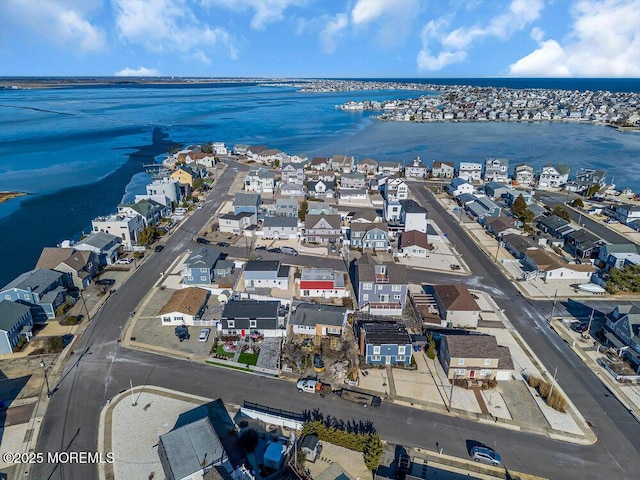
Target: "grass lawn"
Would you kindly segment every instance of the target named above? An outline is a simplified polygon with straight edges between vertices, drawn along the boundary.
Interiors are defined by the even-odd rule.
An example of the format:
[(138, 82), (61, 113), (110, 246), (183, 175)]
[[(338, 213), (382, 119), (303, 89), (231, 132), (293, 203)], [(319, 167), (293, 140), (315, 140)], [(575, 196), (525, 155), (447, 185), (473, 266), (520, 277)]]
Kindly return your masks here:
[(232, 357), (236, 354), (231, 352), (226, 352), (223, 347), (223, 344), (219, 344), (216, 351), (216, 354), (229, 357)]
[(258, 356), (258, 354), (252, 353), (253, 354), (245, 353), (241, 353), (238, 360), (238, 363), (245, 364), (247, 364), (255, 366), (257, 362)]

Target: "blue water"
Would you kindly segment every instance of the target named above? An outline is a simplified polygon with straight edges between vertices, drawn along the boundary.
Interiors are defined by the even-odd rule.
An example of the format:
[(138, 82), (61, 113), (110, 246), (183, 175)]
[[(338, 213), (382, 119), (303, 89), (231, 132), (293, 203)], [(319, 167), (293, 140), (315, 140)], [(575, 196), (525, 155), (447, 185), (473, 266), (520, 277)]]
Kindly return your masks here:
[[(298, 92), (292, 88), (227, 85), (201, 86), (114, 86), (0, 91), (0, 190), (25, 191), (31, 194), (0, 205), (0, 286), (34, 265), (43, 246), (56, 244), (66, 238), (74, 238), (90, 228), (91, 218), (114, 211), (117, 203), (143, 191), (147, 179), (142, 165), (156, 162), (172, 145), (223, 141), (231, 146), (236, 143), (263, 144), (291, 153), (305, 153), (309, 156), (343, 154), (387, 160), (407, 161), (418, 155), (425, 160), (481, 161), (490, 156), (508, 157), (512, 165), (525, 161), (538, 168), (546, 163), (566, 163), (576, 169), (581, 166), (607, 169), (618, 185), (640, 188), (640, 169), (635, 168), (640, 150), (640, 134), (621, 133), (607, 127), (561, 123), (518, 124), (506, 123), (448, 123), (432, 124), (384, 123), (370, 119), (371, 112), (343, 112), (333, 107), (347, 100), (404, 98), (416, 96), (416, 91), (375, 91), (315, 94)], [(637, 84), (596, 79), (594, 84), (608, 84), (611, 91), (625, 85), (637, 91)], [(579, 79), (571, 88), (578, 89), (588, 85)], [(466, 83), (458, 78), (449, 83)]]

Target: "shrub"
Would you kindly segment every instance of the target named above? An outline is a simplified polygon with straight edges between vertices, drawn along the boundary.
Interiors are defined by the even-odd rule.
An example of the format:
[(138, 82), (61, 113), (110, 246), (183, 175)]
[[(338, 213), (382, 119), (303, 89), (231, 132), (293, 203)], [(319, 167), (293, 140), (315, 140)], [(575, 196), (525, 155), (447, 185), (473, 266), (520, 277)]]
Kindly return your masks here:
[(537, 390), (540, 385), (541, 381), (541, 379), (535, 376), (531, 375), (528, 375), (530, 376), (527, 376), (527, 382), (529, 386)]
[(61, 352), (64, 348), (64, 343), (62, 339), (62, 337), (57, 336), (55, 337), (50, 337), (47, 341), (47, 346), (48, 350), (52, 353), (56, 353)]
[(80, 321), (80, 320), (77, 316), (73, 315), (71, 315), (65, 319), (64, 323), (67, 325), (77, 325)]

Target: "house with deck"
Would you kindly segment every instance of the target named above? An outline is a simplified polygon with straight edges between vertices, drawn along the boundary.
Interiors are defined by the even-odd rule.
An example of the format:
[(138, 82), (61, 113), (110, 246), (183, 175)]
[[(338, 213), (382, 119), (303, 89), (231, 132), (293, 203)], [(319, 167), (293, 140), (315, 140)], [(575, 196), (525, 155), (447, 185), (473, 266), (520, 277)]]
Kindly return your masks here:
[(383, 321), (377, 322), (367, 321), (357, 322), (354, 329), (360, 349), (360, 353), (366, 365), (410, 365), (412, 356), (412, 345), (411, 338), (405, 324), (393, 321)]
[(485, 182), (493, 181), (496, 182), (507, 182), (509, 179), (508, 175), (509, 163), (508, 159), (500, 158), (487, 158), (485, 162), (485, 167), (484, 174), (483, 178)]
[(264, 218), (262, 229), (264, 239), (298, 239), (298, 217), (268, 216)]
[(416, 178), (423, 179), (428, 176), (428, 169), (420, 157), (416, 157), (404, 167), (404, 171), (405, 177), (410, 178)]
[(68, 300), (74, 301), (67, 293), (67, 287), (71, 286), (69, 274), (46, 269), (34, 269), (20, 275), (0, 289), (0, 298), (30, 306), (34, 321), (39, 323), (56, 317), (56, 310)]
[(543, 166), (541, 173), (540, 173), (536, 188), (539, 190), (546, 190), (552, 188), (558, 188), (567, 183), (570, 170), (569, 166), (555, 164), (557, 165), (547, 165)]
[(307, 214), (305, 218), (305, 225), (304, 238), (306, 243), (327, 244), (338, 244), (343, 237), (342, 230), (341, 218), (340, 214), (323, 214), (313, 215)]
[(391, 262), (378, 262), (370, 254), (363, 254), (355, 263), (355, 275), (357, 286), (358, 305), (361, 311), (365, 311), (372, 315), (401, 315), (406, 305), (406, 299), (408, 287), (407, 274), (404, 266)]
[(183, 268), (181, 273), (183, 286), (198, 285), (210, 285), (216, 279), (228, 276), (232, 273), (234, 265), (232, 261), (222, 259), (222, 252), (216, 248), (205, 245), (193, 251), (183, 263)]
[(431, 174), (431, 178), (453, 178), (455, 171), (455, 167), (453, 162), (449, 162), (433, 161), (432, 165)]
[(114, 264), (117, 259), (121, 246), (121, 239), (114, 235), (103, 232), (96, 232), (85, 237), (73, 246), (77, 251), (90, 251), (97, 255), (99, 265), (104, 266)]
[(350, 226), (350, 244), (351, 248), (362, 248), (363, 250), (374, 251), (387, 251), (389, 248), (389, 240), (388, 225), (385, 223), (356, 223), (352, 222)]
[(294, 334), (312, 336), (319, 338), (332, 336), (341, 337), (347, 324), (348, 316), (347, 308), (337, 306), (325, 305), (314, 303), (303, 303), (296, 306), (291, 315), (288, 322), (288, 328)]
[(97, 274), (99, 269), (99, 261), (97, 255), (91, 251), (81, 250), (77, 250), (74, 248), (44, 247), (36, 265), (36, 269), (45, 269), (54, 270), (65, 274), (69, 276), (74, 287), (82, 290), (86, 289)]
[(457, 178), (460, 178), (468, 182), (480, 181), (482, 177), (482, 163), (466, 162), (461, 162), (459, 166)]

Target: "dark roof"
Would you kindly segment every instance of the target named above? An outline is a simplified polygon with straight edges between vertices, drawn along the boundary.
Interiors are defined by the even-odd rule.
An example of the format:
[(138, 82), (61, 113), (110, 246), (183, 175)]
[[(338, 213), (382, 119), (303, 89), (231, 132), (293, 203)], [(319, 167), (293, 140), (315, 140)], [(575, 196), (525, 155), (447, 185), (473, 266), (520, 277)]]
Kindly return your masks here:
[(407, 213), (427, 213), (427, 209), (419, 204), (413, 200), (409, 199), (405, 200), (400, 200), (400, 204), (402, 205), (402, 209)]
[(244, 269), (246, 271), (278, 271), (280, 268), (280, 261), (258, 260), (251, 260), (246, 263)]
[(297, 306), (295, 310), (290, 317), (289, 324), (295, 325), (314, 326), (318, 324), (342, 327), (347, 309), (343, 307), (310, 303), (305, 303)]
[(421, 232), (414, 230), (413, 230), (402, 233), (400, 247), (403, 248), (410, 246), (419, 246), (426, 249), (429, 249), (427, 234), (423, 232)]
[(388, 232), (388, 227), (387, 223), (368, 223), (352, 222), (350, 228), (352, 232), (357, 231), (366, 232), (374, 229), (378, 229), (384, 232)]
[(222, 252), (216, 248), (210, 247), (205, 245), (193, 251), (185, 261), (184, 264), (192, 268), (213, 268), (217, 261), (222, 256)]
[(566, 220), (556, 215), (550, 215), (550, 216), (543, 218), (539, 220), (539, 224), (544, 226), (549, 229), (556, 230), (559, 228), (569, 224)]
[(31, 289), (33, 292), (41, 294), (49, 287), (55, 283), (60, 281), (64, 274), (53, 270), (37, 268), (33, 270), (23, 273), (2, 288), (0, 291), (14, 288), (26, 290)]
[(233, 204), (235, 206), (255, 206), (260, 204), (261, 199), (259, 194), (247, 193), (240, 192), (235, 194)]
[(379, 345), (388, 344), (411, 344), (411, 338), (405, 325), (401, 323), (383, 322), (370, 322), (368, 323), (362, 323), (360, 326), (361, 330), (365, 332), (366, 343), (369, 344)]
[(26, 312), (30, 310), (30, 307), (25, 305), (6, 300), (0, 300), (0, 330), (5, 331), (9, 331)]
[(330, 225), (332, 229), (341, 229), (341, 218), (340, 214), (320, 214), (318, 215), (306, 215), (305, 220), (305, 225), (306, 229), (314, 229), (317, 224), (323, 219)]
[(480, 311), (480, 308), (475, 300), (471, 295), (468, 289), (464, 285), (456, 284), (452, 284), (450, 285), (434, 285), (434, 291), (443, 305), (447, 310), (462, 311)]
[(408, 284), (406, 268), (402, 265), (391, 262), (378, 262), (369, 254), (365, 253), (356, 261), (358, 274), (358, 280), (361, 282), (371, 282), (375, 283), (376, 279), (375, 268), (376, 265), (386, 265), (388, 284), (403, 285)]
[(264, 218), (263, 224), (263, 228), (297, 228), (299, 218), (295, 217), (273, 216), (269, 216)]
[(530, 237), (528, 237), (516, 234), (508, 234), (503, 236), (503, 240), (511, 245), (515, 249), (519, 251), (525, 251), (530, 248), (538, 248), (539, 244)]
[(280, 305), (280, 301), (266, 301), (244, 300), (242, 301), (230, 301), (225, 306), (222, 314), (222, 318), (227, 319), (250, 318), (250, 319), (265, 318), (277, 318)]
[(512, 217), (501, 216), (499, 217), (493, 217), (489, 219), (484, 222), (488, 225), (492, 227), (492, 229), (499, 233), (507, 229), (511, 228), (515, 228), (515, 223)]

